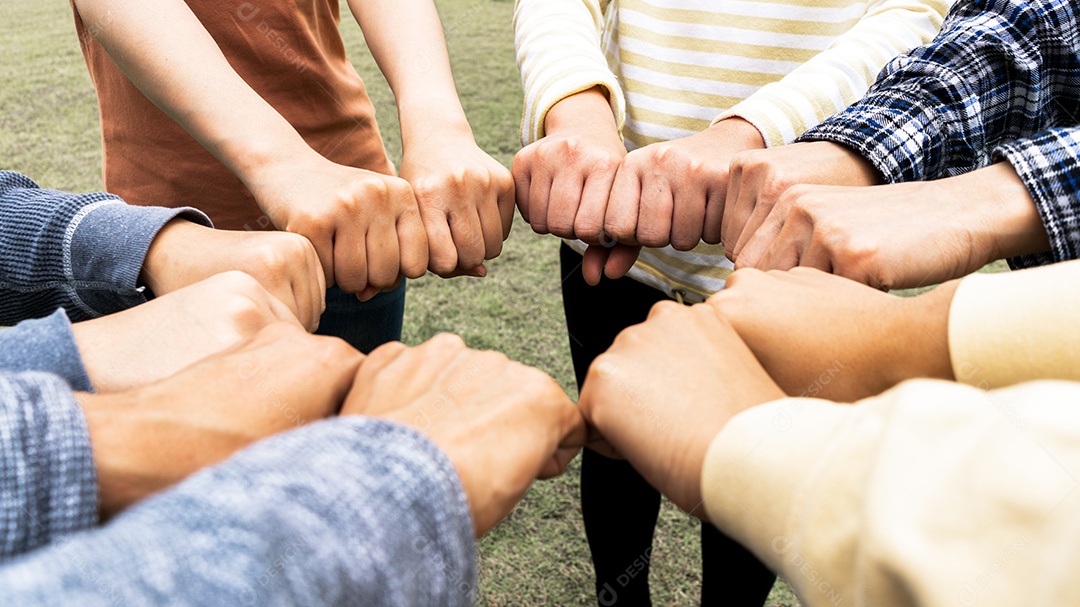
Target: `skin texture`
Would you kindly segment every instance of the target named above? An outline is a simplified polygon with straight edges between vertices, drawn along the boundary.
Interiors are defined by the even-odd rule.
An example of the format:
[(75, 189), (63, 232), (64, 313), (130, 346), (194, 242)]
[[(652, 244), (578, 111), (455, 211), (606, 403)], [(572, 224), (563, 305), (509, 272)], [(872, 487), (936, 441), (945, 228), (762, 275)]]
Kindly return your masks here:
[(467, 494), (477, 537), (482, 536), (507, 515), (535, 479), (559, 475), (586, 441), (586, 426), (580, 413), (558, 384), (545, 373), (512, 361), (500, 353), (468, 350), (458, 336), (440, 335), (413, 349), (396, 342), (382, 346), (371, 354), (361, 368), (341, 413), (373, 416), (412, 426), (429, 437), (448, 457), (456, 469)]
[[(409, 8), (387, 2), (352, 3), (354, 12), (399, 102), (405, 149), (404, 174), (417, 181), (423, 204), (419, 204), (407, 180), (334, 164), (308, 147), (299, 134), (237, 75), (214, 42), (182, 0), (163, 0), (149, 4), (125, 0), (78, 0), (74, 3), (84, 20), (111, 24), (95, 32), (101, 44), (137, 87), (239, 177), (277, 228), (308, 237), (317, 251), (326, 281), (366, 299), (397, 284), (402, 276), (417, 278), (428, 270), (430, 235), (432, 268), (439, 273), (484, 272), (478, 264), (497, 253), (513, 212), (509, 173), (476, 147), (456, 97), (435, 8), (428, 2), (412, 1)], [(429, 141), (415, 133), (444, 134), (437, 145), (425, 148)], [(427, 49), (423, 62), (403, 49)]]
[(218, 463), (256, 440), (337, 413), (363, 357), (340, 339), (306, 334), (297, 324), (274, 323), (249, 340), (195, 364), (169, 378), (140, 388), (115, 394), (80, 394), (76, 396), (86, 415), (98, 476), (102, 516), (108, 518), (135, 502), (175, 484), (201, 468)]
[(325, 306), (325, 281), (316, 251), (307, 239), (299, 235), (281, 232), (247, 232), (215, 230), (181, 219), (174, 219), (160, 230), (148, 250), (140, 279), (156, 296), (160, 297), (229, 270), (238, 270), (255, 278), (261, 285), (290, 310), (307, 330), (314, 331)]
[(114, 393), (146, 386), (169, 377), (195, 362), (233, 347), (251, 338), (269, 324), (284, 323), (300, 326), (292, 312), (253, 278), (237, 271), (220, 274), (154, 299), (142, 305), (108, 316), (74, 324), (72, 328), (84, 364), (95, 390), (101, 393)]
[(736, 258), (736, 266), (783, 270), (798, 266), (814, 267), (883, 289), (907, 288), (939, 283), (966, 275), (997, 259), (1049, 250), (1049, 242), (1037, 208), (1010, 163), (1001, 163), (963, 175), (929, 182), (912, 182), (865, 188), (797, 186), (785, 191), (761, 228)]
[(610, 349), (591, 365), (579, 403), (583, 414), (600, 436), (590, 445), (621, 454), (653, 485), (683, 510), (703, 518), (699, 478), (705, 454), (713, 438), (733, 416), (750, 407), (780, 398), (784, 396), (731, 326), (712, 307), (701, 305), (688, 307), (664, 301), (653, 308), (646, 322), (623, 330)]
[(915, 298), (900, 298), (834, 275), (807, 268), (797, 268), (789, 272), (743, 269), (731, 274), (724, 290), (711, 297), (706, 304), (727, 321), (787, 395), (823, 398), (838, 402), (850, 402), (876, 395), (905, 380), (916, 378), (953, 379), (948, 346), (948, 320), (950, 307), (958, 282), (948, 283)]
[[(733, 156), (730, 165), (730, 180), (720, 226), (720, 239), (729, 258), (737, 262), (744, 257), (749, 268), (761, 255), (762, 244), (758, 243), (748, 251), (743, 252), (750, 240), (760, 231), (767, 235), (777, 225), (775, 216), (769, 221), (772, 209), (788, 189), (799, 184), (866, 186), (880, 184), (881, 176), (865, 159), (845, 146), (827, 142), (810, 142), (746, 152)], [(716, 235), (710, 232), (710, 238)]]
[(477, 146), (457, 95), (438, 14), (432, 0), (350, 0), (348, 4), (363, 32), (369, 47), (395, 95), (402, 131), (403, 157), (400, 175), (413, 186), (429, 242), (429, 270), (442, 276), (465, 275), (484, 276), (483, 261), (498, 256), (512, 224), (514, 201), (513, 181), (510, 172)]
[(604, 90), (598, 87), (565, 98), (550, 109), (545, 119), (545, 137), (523, 149), (514, 160), (514, 173), (519, 209), (537, 233), (580, 239), (588, 244), (582, 269), (587, 282), (597, 285), (602, 274), (614, 279), (624, 276), (633, 265), (642, 246), (661, 247), (670, 244), (679, 250), (690, 250), (702, 242), (719, 243), (719, 223), (723, 215), (730, 159), (740, 152), (764, 148), (764, 141), (755, 127), (738, 117), (724, 120), (697, 134), (683, 139), (653, 144), (626, 154)]

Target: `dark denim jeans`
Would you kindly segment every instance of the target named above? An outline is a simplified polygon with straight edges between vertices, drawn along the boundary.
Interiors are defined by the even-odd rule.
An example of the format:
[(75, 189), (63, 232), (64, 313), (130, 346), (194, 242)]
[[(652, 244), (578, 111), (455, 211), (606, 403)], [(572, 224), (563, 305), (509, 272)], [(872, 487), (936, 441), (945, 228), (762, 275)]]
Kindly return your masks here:
[(404, 278), (401, 285), (393, 291), (379, 294), (367, 302), (360, 302), (355, 295), (347, 293), (336, 286), (326, 290), (326, 309), (320, 320), (320, 325), (317, 334), (339, 337), (366, 354), (385, 343), (401, 339), (406, 287)]

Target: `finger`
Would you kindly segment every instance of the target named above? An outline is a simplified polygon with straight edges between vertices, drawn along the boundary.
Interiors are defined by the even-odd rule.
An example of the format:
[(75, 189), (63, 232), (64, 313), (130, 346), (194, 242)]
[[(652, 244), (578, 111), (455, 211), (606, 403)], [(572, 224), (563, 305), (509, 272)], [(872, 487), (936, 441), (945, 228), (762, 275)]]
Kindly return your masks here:
[(312, 288), (310, 294), (312, 310), (314, 311), (314, 317), (311, 331), (313, 332), (318, 328), (321, 317), (325, 310), (325, 299), (327, 286), (325, 276), (317, 254), (312, 247), (312, 249), (307, 257), (309, 276), (314, 276), (315, 280), (315, 284)]
[(592, 286), (599, 284), (601, 278), (611, 249), (601, 245), (589, 245), (584, 254), (582, 262), (582, 272), (586, 283)]
[(817, 269), (827, 273), (833, 273), (832, 254), (828, 247), (817, 235), (811, 237), (810, 241), (806, 247), (800, 251), (794, 267), (798, 266)]
[(335, 279), (338, 286), (347, 292), (353, 293), (363, 290), (368, 284), (368, 264), (366, 235), (360, 227), (350, 222), (346, 222), (338, 228), (334, 241), (334, 259)]
[(759, 267), (763, 257), (778, 241), (786, 223), (786, 214), (774, 207), (773, 212), (761, 224), (744, 244), (735, 259), (736, 267)]
[(573, 228), (576, 237), (590, 244), (599, 243), (603, 233), (607, 205), (616, 176), (617, 169), (601, 172), (592, 172), (586, 177), (581, 192), (581, 200), (574, 223)]
[(586, 443), (589, 437), (589, 428), (579, 408), (568, 402), (562, 409), (563, 420), (561, 436), (554, 454), (548, 459), (537, 478), (545, 479), (560, 475)]
[(605, 213), (604, 230), (607, 234), (620, 242), (636, 243), (641, 192), (641, 184), (639, 175), (625, 164), (620, 167), (613, 182)]
[(642, 247), (618, 244), (611, 249), (606, 263), (604, 267), (604, 272), (607, 277), (611, 279), (623, 278), (634, 266), (639, 255)]
[(452, 271), (458, 266), (458, 251), (455, 245), (449, 222), (449, 215), (440, 209), (425, 204), (420, 210), (428, 245), (428, 269), (441, 276)]
[(534, 231), (539, 234), (549, 234), (548, 222), (548, 208), (551, 189), (553, 185), (550, 176), (545, 173), (544, 175), (533, 175), (531, 182), (528, 196), (529, 212), (528, 220)]
[(584, 176), (574, 171), (564, 171), (552, 184), (548, 201), (546, 226), (550, 233), (561, 238), (575, 238), (574, 227), (580, 204), (585, 181)]
[(670, 243), (672, 226), (674, 199), (670, 185), (666, 179), (653, 179), (641, 183), (640, 200), (638, 210), (636, 241), (644, 246), (659, 248), (666, 246)]
[(499, 192), (494, 188), (498, 187), (493, 183), (491, 188), (478, 190), (477, 195), (480, 202), (477, 207), (477, 215), (479, 220), (484, 250), (483, 255), (485, 259), (493, 259), (501, 253), (504, 239), (504, 227), (502, 214), (500, 206)]
[(701, 239), (705, 242), (712, 245), (719, 244), (722, 240), (722, 226), (723, 216), (725, 209), (725, 193), (716, 191), (710, 187), (708, 194), (702, 226), (702, 232)]
[(276, 321), (281, 321), (295, 325), (299, 325), (309, 331), (314, 329), (307, 329), (307, 324), (300, 320), (296, 314), (286, 305), (277, 298), (272, 296), (267, 299), (271, 314)]
[(773, 205), (759, 203), (754, 206), (754, 201), (742, 203), (743, 208), (747, 210), (738, 238), (731, 251), (731, 255), (737, 260), (748, 242), (767, 221), (783, 221), (783, 217)]
[(335, 239), (334, 232), (330, 230), (327, 234), (305, 235), (313, 245), (324, 279), (324, 286), (327, 288), (334, 285), (336, 280), (335, 269)]
[(400, 275), (400, 253), (396, 225), (386, 222), (380, 222), (373, 225), (369, 230), (366, 238), (368, 265), (368, 286), (380, 289), (386, 289), (397, 281)]
[(458, 263), (457, 267), (464, 269), (472, 269), (480, 265), (485, 260), (484, 237), (479, 216), (475, 208), (466, 208), (459, 211), (452, 211), (449, 216), (449, 226), (457, 252)]
[(497, 200), (502, 230), (501, 241), (505, 241), (509, 236), (513, 223), (516, 195), (515, 182), (513, 178), (504, 173), (498, 181), (498, 200)]
[(529, 224), (530, 210), (530, 192), (532, 177), (531, 161), (533, 154), (531, 148), (525, 148), (516, 155), (512, 164), (512, 174), (516, 204), (524, 220)]
[[(724, 202), (722, 210), (713, 212), (721, 212), (720, 231), (720, 241), (724, 243), (725, 249), (737, 243), (741, 226), (736, 225), (736, 206), (739, 199), (742, 195), (743, 185), (743, 171), (741, 162), (733, 160), (730, 165), (727, 190), (724, 196)], [(728, 249), (726, 252), (729, 259), (734, 259), (732, 252)], [(709, 221), (715, 221), (714, 216)]]
[(799, 265), (799, 260), (809, 241), (796, 234), (803, 232), (792, 222), (791, 227), (785, 228), (754, 267), (763, 271), (772, 270), (789, 270)]
[(674, 192), (670, 237), (670, 243), (676, 250), (685, 251), (691, 250), (701, 242), (707, 210), (707, 202), (708, 190), (696, 185), (693, 187), (680, 189)]
[(351, 414), (367, 414), (372, 406), (379, 404), (371, 402), (376, 386), (376, 379), (380, 377), (384, 369), (390, 365), (407, 351), (407, 347), (399, 342), (389, 342), (378, 347), (363, 359), (355, 375), (352, 388), (341, 411), (342, 415)]
[(413, 200), (412, 208), (400, 215), (396, 222), (396, 228), (399, 251), (400, 273), (409, 278), (418, 278), (424, 275), (427, 271), (429, 260), (429, 248), (428, 233), (423, 220)]

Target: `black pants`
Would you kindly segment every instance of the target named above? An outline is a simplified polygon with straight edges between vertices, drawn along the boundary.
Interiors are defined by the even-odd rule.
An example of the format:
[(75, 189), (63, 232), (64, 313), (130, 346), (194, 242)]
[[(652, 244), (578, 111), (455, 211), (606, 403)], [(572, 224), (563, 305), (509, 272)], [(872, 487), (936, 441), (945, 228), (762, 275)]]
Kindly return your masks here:
[[(651, 605), (648, 580), (653, 534), (660, 507), (660, 495), (626, 461), (612, 460), (587, 449), (583, 453), (581, 493), (584, 524), (595, 568), (597, 597), (600, 605), (626, 607)], [(644, 321), (653, 305), (668, 298), (661, 292), (629, 278), (614, 280), (603, 279), (597, 287), (588, 286), (581, 273), (582, 257), (563, 243), (561, 250), (562, 290), (572, 356), (579, 390), (592, 360), (608, 349), (621, 329)], [(759, 607), (765, 602), (776, 576), (742, 546), (706, 523), (702, 525), (703, 584), (702, 605), (750, 606)]]

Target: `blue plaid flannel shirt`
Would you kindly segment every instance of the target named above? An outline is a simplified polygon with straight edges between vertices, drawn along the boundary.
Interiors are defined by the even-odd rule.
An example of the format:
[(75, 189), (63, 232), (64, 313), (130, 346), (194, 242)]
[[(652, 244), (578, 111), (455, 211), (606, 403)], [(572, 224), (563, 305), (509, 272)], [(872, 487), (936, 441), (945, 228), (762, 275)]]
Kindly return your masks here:
[(1080, 258), (1080, 4), (1075, 0), (962, 0), (953, 7), (935, 41), (892, 60), (862, 100), (803, 135), (802, 141), (821, 140), (841, 143), (856, 150), (876, 166), (888, 182), (930, 180), (962, 174), (1003, 159), (1011, 163), (1027, 187), (1040, 213), (1051, 242), (1051, 253), (1009, 260), (1014, 267), (1026, 267)]

